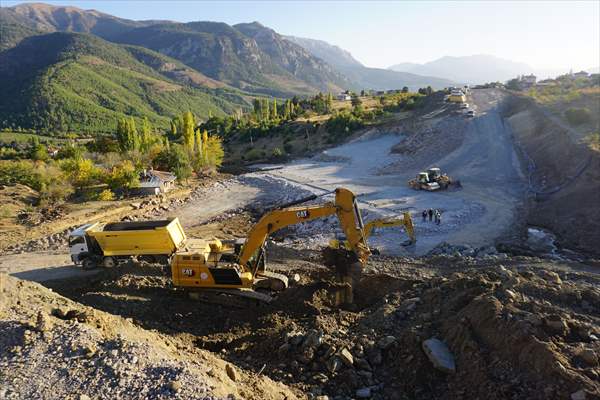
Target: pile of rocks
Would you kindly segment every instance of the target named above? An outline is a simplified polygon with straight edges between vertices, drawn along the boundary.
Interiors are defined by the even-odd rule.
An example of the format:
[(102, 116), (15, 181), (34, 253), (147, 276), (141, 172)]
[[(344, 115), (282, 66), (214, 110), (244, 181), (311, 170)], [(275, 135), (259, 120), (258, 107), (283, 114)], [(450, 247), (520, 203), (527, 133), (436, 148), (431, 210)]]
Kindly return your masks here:
[(337, 343), (333, 338), (325, 336), (322, 330), (311, 330), (306, 333), (294, 331), (286, 334), (284, 343), (279, 347), (278, 354), (281, 359), (289, 360), (279, 366), (285, 370), (291, 370), (298, 374), (300, 380), (315, 384), (312, 395), (320, 396), (323, 391), (322, 387), (335, 379), (344, 380), (346, 388), (339, 387), (337, 395), (345, 395), (349, 394), (345, 388), (351, 389), (354, 397), (359, 398), (370, 398), (375, 393), (383, 389), (383, 384), (374, 373), (374, 369), (383, 363), (385, 355), (389, 349), (396, 345), (396, 338), (392, 336), (385, 336), (376, 341), (366, 336), (362, 336), (354, 343)]
[(5, 254), (19, 254), (27, 252), (57, 250), (64, 250), (67, 246), (70, 232), (77, 228), (75, 225), (60, 232), (47, 236), (10, 246), (5, 249)]
[(506, 253), (499, 253), (494, 246), (473, 247), (468, 245), (453, 245), (446, 242), (442, 242), (428, 253), (429, 256), (450, 255), (450, 256), (495, 259), (504, 259), (508, 257)]

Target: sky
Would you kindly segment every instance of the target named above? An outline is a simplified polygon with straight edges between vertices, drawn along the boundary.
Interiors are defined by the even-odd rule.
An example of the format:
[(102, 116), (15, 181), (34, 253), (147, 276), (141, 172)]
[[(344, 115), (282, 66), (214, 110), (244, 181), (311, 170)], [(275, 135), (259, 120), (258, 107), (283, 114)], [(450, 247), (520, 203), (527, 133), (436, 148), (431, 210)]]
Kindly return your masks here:
[[(85, 9), (93, 9), (124, 18), (140, 20), (147, 19), (164, 19), (185, 22), (202, 20), (221, 21), (229, 24), (257, 21), (283, 34), (324, 40), (351, 52), (354, 57), (367, 66), (385, 68), (401, 62), (423, 63), (445, 56), (464, 56), (478, 54), (488, 54), (515, 61), (527, 63), (535, 69), (579, 70), (600, 66), (600, 0), (584, 1), (534, 1), (530, 2), (492, 1), (221, 1), (140, 1), (122, 1), (118, 0), (86, 1), (44, 1), (54, 5), (70, 5)], [(2, 0), (2, 6), (11, 6), (23, 2)]]

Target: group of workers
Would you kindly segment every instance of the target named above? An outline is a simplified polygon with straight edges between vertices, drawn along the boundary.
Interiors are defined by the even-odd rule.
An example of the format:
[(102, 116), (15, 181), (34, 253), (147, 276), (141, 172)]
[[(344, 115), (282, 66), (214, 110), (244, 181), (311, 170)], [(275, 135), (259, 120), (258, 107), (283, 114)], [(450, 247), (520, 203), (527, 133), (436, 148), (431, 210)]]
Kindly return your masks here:
[(423, 222), (427, 222), (427, 217), (431, 223), (432, 219), (438, 225), (442, 224), (441, 223), (441, 211), (437, 209), (432, 209), (430, 208), (422, 211), (422, 216)]

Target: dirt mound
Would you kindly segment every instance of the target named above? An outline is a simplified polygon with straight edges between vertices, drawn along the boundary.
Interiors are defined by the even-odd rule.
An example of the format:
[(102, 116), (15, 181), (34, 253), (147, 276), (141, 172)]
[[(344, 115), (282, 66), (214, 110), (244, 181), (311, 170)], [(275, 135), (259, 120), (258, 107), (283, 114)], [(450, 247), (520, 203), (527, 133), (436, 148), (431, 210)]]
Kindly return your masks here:
[(0, 275), (0, 399), (53, 398), (135, 399), (140, 398), (226, 398), (269, 399), (296, 398), (296, 393), (266, 377), (242, 371), (207, 352), (193, 346), (189, 348), (171, 336), (144, 330), (132, 321), (76, 303), (36, 284)]
[[(284, 273), (301, 275), (300, 283), (284, 292), (272, 303), (236, 308), (191, 300), (181, 291), (168, 287), (166, 272), (159, 267), (128, 265), (101, 274), (96, 281), (56, 285), (56, 290), (87, 305), (131, 319), (141, 326), (171, 338), (177, 347), (206, 349), (217, 353), (242, 370), (259, 373), (313, 395), (385, 399), (407, 398), (423, 399), (484, 398), (499, 399), (510, 398), (529, 399), (567, 398), (573, 393), (584, 391), (590, 399), (600, 397), (598, 355), (600, 351), (600, 300), (599, 279), (587, 274), (556, 272), (540, 268), (539, 261), (523, 257), (502, 261), (511, 268), (496, 265), (498, 261), (478, 260), (457, 263), (446, 257), (416, 260), (410, 265), (391, 258), (374, 258), (356, 291), (356, 305), (346, 310), (334, 306), (332, 290), (335, 286), (331, 271), (310, 261), (274, 260), (277, 265), (285, 264)], [(447, 345), (455, 362), (455, 373), (440, 372), (422, 349), (423, 341), (436, 337)], [(560, 268), (561, 264), (551, 263), (547, 267)]]

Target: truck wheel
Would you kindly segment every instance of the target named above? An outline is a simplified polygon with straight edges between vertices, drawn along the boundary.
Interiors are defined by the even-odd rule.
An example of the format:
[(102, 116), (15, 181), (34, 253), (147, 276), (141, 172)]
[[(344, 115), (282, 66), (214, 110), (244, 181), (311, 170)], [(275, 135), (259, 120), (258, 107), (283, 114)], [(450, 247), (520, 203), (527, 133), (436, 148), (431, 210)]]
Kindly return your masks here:
[(87, 258), (82, 261), (82, 268), (85, 270), (91, 270), (96, 268), (97, 266), (94, 260), (90, 258)]
[(114, 268), (116, 265), (116, 260), (112, 257), (105, 257), (103, 260), (103, 266), (106, 268)]

